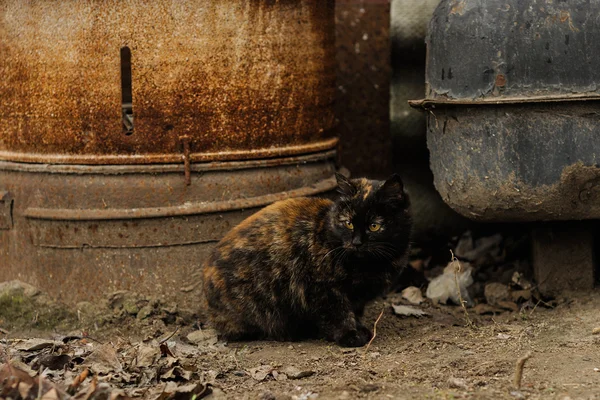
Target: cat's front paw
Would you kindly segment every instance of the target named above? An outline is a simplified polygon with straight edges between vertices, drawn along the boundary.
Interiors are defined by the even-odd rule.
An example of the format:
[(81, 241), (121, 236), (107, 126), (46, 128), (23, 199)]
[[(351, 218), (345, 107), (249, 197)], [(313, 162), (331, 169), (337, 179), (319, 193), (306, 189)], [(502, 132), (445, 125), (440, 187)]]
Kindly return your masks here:
[(347, 347), (361, 347), (367, 344), (370, 340), (372, 336), (371, 331), (363, 326), (359, 326), (357, 330), (351, 330), (346, 332), (339, 337), (336, 341), (340, 346)]

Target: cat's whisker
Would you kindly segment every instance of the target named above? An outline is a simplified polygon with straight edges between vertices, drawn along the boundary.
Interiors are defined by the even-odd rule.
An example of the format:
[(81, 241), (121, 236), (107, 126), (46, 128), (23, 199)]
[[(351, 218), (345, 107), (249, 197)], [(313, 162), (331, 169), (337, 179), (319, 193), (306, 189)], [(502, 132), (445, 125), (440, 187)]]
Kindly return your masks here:
[[(328, 255), (334, 252), (338, 250), (343, 250), (343, 246), (339, 246), (335, 248), (326, 253), (320, 261), (319, 264), (322, 264), (325, 259), (326, 259)], [(335, 258), (335, 253), (334, 253), (333, 258), (334, 260)]]

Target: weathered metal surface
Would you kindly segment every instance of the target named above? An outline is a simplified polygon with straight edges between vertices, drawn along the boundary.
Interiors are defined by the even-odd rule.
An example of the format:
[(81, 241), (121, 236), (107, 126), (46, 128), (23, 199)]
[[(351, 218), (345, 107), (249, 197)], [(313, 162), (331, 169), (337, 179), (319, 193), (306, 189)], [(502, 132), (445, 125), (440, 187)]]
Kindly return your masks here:
[(585, 101), (595, 101), (600, 100), (600, 94), (568, 94), (564, 95), (552, 95), (511, 97), (481, 98), (475, 100), (465, 99), (432, 99), (410, 100), (408, 102), (411, 107), (420, 108), (427, 110), (433, 110), (439, 107), (457, 105), (491, 105), (514, 104), (530, 104)]
[(600, 218), (600, 143), (597, 136), (600, 126), (597, 102), (569, 103), (491, 106), (449, 107), (433, 110), (428, 117), (428, 145), (432, 154), (431, 167), (434, 173), (436, 187), (444, 200), (453, 208), (469, 218), (488, 221), (559, 220)]
[(0, 258), (0, 280), (19, 279), (47, 291), (52, 297), (71, 303), (95, 300), (112, 291), (125, 289), (176, 300), (180, 306), (197, 306), (197, 270), (212, 247), (229, 229), (262, 206), (283, 198), (328, 193), (334, 186), (338, 139), (333, 136), (335, 83), (334, 0), (271, 0), (91, 1), (0, 1)]
[(0, 180), (2, 187), (10, 192), (14, 199), (13, 205), (14, 229), (0, 231), (0, 275), (3, 280), (20, 279), (43, 289), (53, 297), (70, 303), (97, 299), (114, 290), (130, 289), (141, 293), (158, 295), (175, 300), (182, 306), (196, 306), (197, 295), (186, 295), (198, 281), (195, 271), (212, 247), (229, 229), (261, 207), (273, 201), (293, 196), (323, 194), (335, 187), (335, 151), (279, 159), (193, 164), (190, 173), (191, 185), (186, 185), (183, 175), (184, 165), (157, 165), (91, 166), (26, 164), (0, 161)]
[(322, 193), (332, 190), (336, 187), (336, 181), (334, 177), (330, 177), (312, 185), (291, 190), (247, 198), (230, 200), (204, 202), (187, 202), (181, 205), (163, 207), (112, 209), (90, 209), (86, 210), (76, 209), (53, 209), (33, 207), (27, 209), (22, 213), (26, 217), (32, 219), (77, 221), (116, 220), (173, 217), (233, 211), (266, 206), (274, 202), (294, 197), (304, 197)]
[(386, 177), (393, 171), (392, 160), (392, 144), (390, 132), (389, 113), (390, 96), (389, 91), (391, 78), (390, 35), (390, 0), (337, 0), (335, 16), (336, 24), (337, 91), (335, 107), (336, 118), (340, 121), (336, 129), (341, 140), (340, 152), (344, 165), (356, 176)]
[(0, 191), (0, 230), (6, 230), (11, 229), (13, 225), (12, 214), (12, 207), (13, 201), (12, 196), (9, 192), (5, 191)]
[(590, 219), (600, 218), (600, 143), (597, 139), (600, 122), (597, 111), (600, 92), (597, 88), (600, 76), (595, 64), (594, 42), (600, 38), (600, 21), (593, 16), (600, 12), (600, 1), (544, 2), (505, 1), (500, 4), (472, 0), (443, 0), (436, 11), (430, 25), (427, 61), (427, 98), (412, 104), (426, 109), (428, 117), (428, 142), (435, 185), (442, 197), (452, 208), (472, 219), (488, 221), (524, 221)]
[(595, 0), (547, 1), (535, 0), (531, 1), (509, 0), (490, 2), (479, 0), (443, 0), (437, 8), (432, 19), (427, 40), (428, 49), (427, 64), (427, 98), (470, 99), (578, 94), (588, 93), (599, 94), (600, 73), (598, 53), (594, 50), (600, 39), (600, 21), (597, 17), (600, 10), (600, 2)]
[[(20, 0), (5, 0), (0, 5), (0, 159), (25, 162), (95, 164), (183, 163), (184, 151), (181, 136), (189, 137), (189, 161), (197, 162), (275, 157), (326, 150), (335, 147), (333, 136), (334, 117), (332, 105), (335, 93), (334, 1), (290, 0), (281, 1), (261, 0), (244, 1), (218, 0), (144, 1), (140, 0), (91, 2), (78, 0), (25, 2)], [(121, 49), (127, 47), (131, 53), (133, 132), (122, 132), (123, 111)]]

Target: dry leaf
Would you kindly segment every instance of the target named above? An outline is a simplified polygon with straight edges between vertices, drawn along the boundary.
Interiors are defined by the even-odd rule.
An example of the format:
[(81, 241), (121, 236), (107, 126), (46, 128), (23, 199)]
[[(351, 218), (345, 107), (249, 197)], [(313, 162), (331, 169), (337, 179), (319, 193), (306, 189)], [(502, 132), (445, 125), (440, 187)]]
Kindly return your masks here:
[(405, 288), (401, 293), (402, 297), (408, 301), (413, 304), (420, 304), (425, 301), (425, 300), (420, 289), (414, 286), (412, 286)]
[(87, 366), (93, 371), (98, 374), (105, 375), (114, 372), (120, 372), (123, 370), (122, 366), (117, 357), (117, 354), (112, 344), (107, 343), (94, 350), (87, 358), (84, 363)]
[(251, 377), (258, 381), (262, 381), (266, 379), (272, 372), (274, 370), (272, 366), (268, 365), (261, 365), (261, 366), (253, 368), (248, 371)]
[(43, 339), (29, 339), (27, 340), (21, 341), (15, 344), (14, 348), (18, 350), (23, 351), (31, 352), (40, 350), (48, 348), (63, 348), (63, 343), (61, 342)]
[(158, 359), (160, 358), (161, 354), (160, 350), (155, 346), (151, 345), (141, 344), (140, 345), (137, 350), (136, 366), (141, 367), (149, 367), (155, 364)]
[(415, 307), (403, 305), (392, 305), (394, 312), (396, 315), (407, 316), (412, 316), (417, 317), (428, 316), (429, 314)]

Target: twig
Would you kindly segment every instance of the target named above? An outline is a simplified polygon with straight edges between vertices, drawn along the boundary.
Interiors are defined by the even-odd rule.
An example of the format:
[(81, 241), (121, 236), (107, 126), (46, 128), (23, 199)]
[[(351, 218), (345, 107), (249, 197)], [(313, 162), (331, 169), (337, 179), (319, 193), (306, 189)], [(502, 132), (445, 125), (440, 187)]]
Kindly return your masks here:
[(43, 387), (42, 380), (43, 366), (40, 365), (38, 377), (38, 393), (37, 400), (40, 400), (42, 397)]
[(178, 332), (180, 327), (178, 326), (174, 332), (170, 334), (167, 338), (163, 339), (159, 342), (159, 344), (163, 344), (167, 342), (170, 339)]
[(233, 352), (233, 356), (236, 366), (236, 367), (239, 371), (240, 367), (238, 360), (236, 356), (238, 349), (235, 349), (234, 354)]
[(458, 294), (459, 300), (465, 316), (465, 320), (468, 327), (472, 329), (476, 329), (476, 327), (469, 317), (469, 314), (462, 296), (461, 289), (459, 284), (458, 273), (462, 271), (462, 267), (459, 261), (455, 256), (451, 249), (450, 251), (452, 259), (452, 263), (456, 263), (454, 270), (455, 282)]
[(375, 338), (376, 336), (376, 328), (379, 321), (382, 317), (384, 313), (385, 309), (385, 305), (384, 307), (376, 320), (374, 324), (373, 331), (373, 335), (372, 337), (368, 343), (365, 349), (365, 353), (367, 352), (371, 344)]
[(102, 345), (106, 344), (94, 338), (85, 334), (87, 335), (82, 335), (80, 339), (88, 339), (101, 345)]
[(530, 350), (526, 355), (518, 359), (516, 363), (516, 367), (513, 384), (516, 389), (519, 389), (521, 385), (522, 376), (525, 363), (528, 359), (532, 357), (532, 354)]

